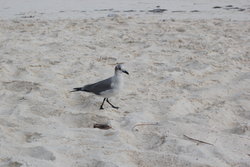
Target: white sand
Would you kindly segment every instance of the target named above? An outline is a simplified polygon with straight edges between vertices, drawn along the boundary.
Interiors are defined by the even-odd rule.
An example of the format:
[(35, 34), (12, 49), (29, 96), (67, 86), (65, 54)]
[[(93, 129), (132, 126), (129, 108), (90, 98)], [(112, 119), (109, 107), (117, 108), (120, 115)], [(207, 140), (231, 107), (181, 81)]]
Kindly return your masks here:
[[(0, 167), (138, 167), (157, 167), (175, 166), (250, 167), (250, 23), (249, 19), (231, 21), (226, 19), (171, 19), (166, 15), (135, 16), (130, 17), (124, 16), (112, 17), (76, 19), (6, 19), (0, 21)], [(121, 109), (115, 110), (106, 104), (103, 111), (98, 110), (103, 98), (86, 93), (68, 93), (72, 88), (112, 76), (114, 64), (118, 62), (124, 62), (131, 76), (125, 76), (125, 88), (119, 97), (109, 99)], [(94, 123), (107, 123), (114, 128), (107, 130), (102, 130), (93, 128)], [(149, 125), (134, 126), (143, 122)], [(195, 139), (208, 143), (201, 143), (190, 139)]]

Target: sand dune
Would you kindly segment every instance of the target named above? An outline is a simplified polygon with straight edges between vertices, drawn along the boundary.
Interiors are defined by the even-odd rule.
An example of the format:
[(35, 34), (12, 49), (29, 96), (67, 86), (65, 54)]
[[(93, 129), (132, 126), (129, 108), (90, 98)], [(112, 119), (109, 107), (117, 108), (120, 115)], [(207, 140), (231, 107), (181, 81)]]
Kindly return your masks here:
[[(91, 19), (32, 20), (0, 20), (0, 27), (0, 138), (0, 167), (36, 166), (43, 167), (65, 166), (84, 167), (136, 167), (195, 166), (245, 167), (250, 166), (250, 102), (250, 21), (234, 21), (218, 19), (183, 20), (165, 19), (158, 15), (146, 17), (133, 16), (129, 17), (122, 16)], [(112, 75), (114, 66), (118, 62), (124, 62), (131, 76), (125, 76), (125, 88), (119, 97), (110, 99), (121, 108), (117, 111), (107, 105), (104, 111), (98, 110), (103, 98), (86, 93), (68, 93), (72, 88), (103, 79)], [(103, 130), (93, 128), (94, 123), (103, 123), (111, 125), (113, 129)]]

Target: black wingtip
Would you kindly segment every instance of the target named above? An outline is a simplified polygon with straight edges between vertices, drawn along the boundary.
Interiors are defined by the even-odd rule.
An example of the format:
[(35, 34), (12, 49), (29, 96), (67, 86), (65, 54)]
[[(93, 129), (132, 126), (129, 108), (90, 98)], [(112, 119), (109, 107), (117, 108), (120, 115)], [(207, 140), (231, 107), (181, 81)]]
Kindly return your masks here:
[(69, 92), (83, 91), (82, 90), (84, 89), (81, 87), (79, 88), (73, 88), (73, 90)]

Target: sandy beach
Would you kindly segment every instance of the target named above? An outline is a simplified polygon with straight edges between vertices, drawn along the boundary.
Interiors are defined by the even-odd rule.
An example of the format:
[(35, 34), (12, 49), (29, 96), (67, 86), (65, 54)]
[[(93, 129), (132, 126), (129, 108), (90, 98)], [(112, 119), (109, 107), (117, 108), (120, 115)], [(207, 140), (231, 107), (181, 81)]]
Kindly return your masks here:
[[(0, 69), (0, 167), (167, 167), (250, 167), (250, 21), (249, 10), (243, 2), (240, 7), (246, 11), (225, 10), (227, 3), (221, 3), (223, 15), (209, 15), (209, 11), (194, 12), (176, 13), (171, 10), (161, 13), (114, 12), (116, 9), (108, 11), (92, 11), (100, 15), (91, 15), (91, 11), (85, 11), (83, 19), (76, 16), (69, 18), (61, 16), (57, 18), (50, 19), (49, 14), (37, 15), (30, 14), (5, 16), (1, 8), (0, 13)], [(109, 99), (119, 107), (118, 111), (105, 104), (105, 110), (98, 110), (103, 98), (85, 92), (69, 93), (73, 88), (113, 76), (115, 64), (123, 62), (130, 75), (124, 77), (124, 88), (119, 96)], [(106, 130), (93, 128), (94, 124), (106, 124), (113, 128)], [(227, 11), (236, 17), (228, 19)], [(102, 6), (98, 9), (107, 8)], [(42, 13), (37, 9), (37, 13)]]

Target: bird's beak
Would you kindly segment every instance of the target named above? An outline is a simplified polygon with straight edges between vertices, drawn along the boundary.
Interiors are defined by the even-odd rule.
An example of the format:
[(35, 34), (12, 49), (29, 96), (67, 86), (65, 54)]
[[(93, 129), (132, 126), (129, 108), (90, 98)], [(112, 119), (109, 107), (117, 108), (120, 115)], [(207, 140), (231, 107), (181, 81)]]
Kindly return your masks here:
[(129, 74), (126, 70), (122, 70), (122, 72), (127, 74), (128, 76)]

